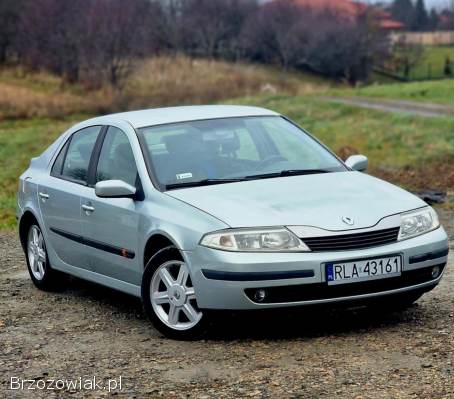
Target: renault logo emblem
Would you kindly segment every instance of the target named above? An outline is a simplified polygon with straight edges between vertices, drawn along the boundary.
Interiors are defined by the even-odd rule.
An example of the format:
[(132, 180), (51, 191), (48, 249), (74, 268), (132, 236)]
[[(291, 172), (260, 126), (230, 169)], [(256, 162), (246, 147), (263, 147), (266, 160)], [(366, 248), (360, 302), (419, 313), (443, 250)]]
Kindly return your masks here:
[(351, 226), (354, 225), (354, 220), (352, 218), (345, 216), (343, 216), (342, 219), (342, 221), (346, 224)]

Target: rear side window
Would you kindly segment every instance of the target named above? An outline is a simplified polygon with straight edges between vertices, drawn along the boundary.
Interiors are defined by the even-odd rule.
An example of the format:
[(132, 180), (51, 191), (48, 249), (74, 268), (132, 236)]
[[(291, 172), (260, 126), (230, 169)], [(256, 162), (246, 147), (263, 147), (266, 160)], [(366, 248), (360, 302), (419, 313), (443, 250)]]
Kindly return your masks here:
[(55, 169), (58, 174), (59, 161), (63, 163), (61, 170), (60, 176), (67, 179), (82, 183), (87, 183), (89, 165), (91, 156), (99, 133), (101, 129), (100, 125), (83, 129), (73, 134), (73, 135), (69, 142), (65, 147), (68, 146), (67, 151), (61, 151), (54, 165), (53, 170)]

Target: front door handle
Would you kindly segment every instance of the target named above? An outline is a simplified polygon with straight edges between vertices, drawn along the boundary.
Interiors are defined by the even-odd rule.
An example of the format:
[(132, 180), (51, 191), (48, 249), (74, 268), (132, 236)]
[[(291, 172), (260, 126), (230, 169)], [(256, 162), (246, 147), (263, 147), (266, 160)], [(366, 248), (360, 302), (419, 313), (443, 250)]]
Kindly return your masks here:
[(92, 206), (86, 205), (82, 205), (82, 208), (85, 212), (90, 213), (95, 211), (95, 208)]
[(40, 198), (44, 201), (50, 198), (51, 197), (47, 194), (42, 192), (39, 192), (39, 194)]

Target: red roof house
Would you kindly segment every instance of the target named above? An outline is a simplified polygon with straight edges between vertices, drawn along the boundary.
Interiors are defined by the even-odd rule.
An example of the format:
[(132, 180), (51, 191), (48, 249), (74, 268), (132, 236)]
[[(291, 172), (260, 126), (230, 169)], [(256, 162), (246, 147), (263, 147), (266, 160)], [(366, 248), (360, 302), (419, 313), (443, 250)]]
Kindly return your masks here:
[(337, 15), (341, 18), (351, 19), (366, 13), (366, 12), (370, 12), (379, 27), (385, 30), (401, 30), (405, 28), (405, 25), (399, 21), (393, 20), (390, 13), (378, 7), (369, 5), (358, 1), (348, 0), (274, 0), (277, 1), (291, 1), (298, 5), (308, 8), (315, 12), (323, 12), (328, 11)]

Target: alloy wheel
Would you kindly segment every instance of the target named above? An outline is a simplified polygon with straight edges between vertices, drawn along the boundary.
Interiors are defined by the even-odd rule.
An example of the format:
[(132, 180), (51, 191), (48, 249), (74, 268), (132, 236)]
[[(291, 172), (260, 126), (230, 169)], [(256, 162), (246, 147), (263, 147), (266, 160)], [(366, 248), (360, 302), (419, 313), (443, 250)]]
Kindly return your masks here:
[(41, 281), (44, 277), (47, 258), (45, 245), (44, 238), (40, 229), (34, 224), (30, 229), (28, 235), (28, 258), (30, 266), (31, 271), (33, 275), (37, 280)]
[(178, 261), (169, 261), (158, 267), (154, 273), (150, 286), (150, 298), (153, 309), (155, 313), (164, 324), (168, 327), (175, 330), (188, 330), (198, 324), (202, 317), (202, 312), (197, 308), (195, 291), (190, 278), (188, 267), (184, 262)]

